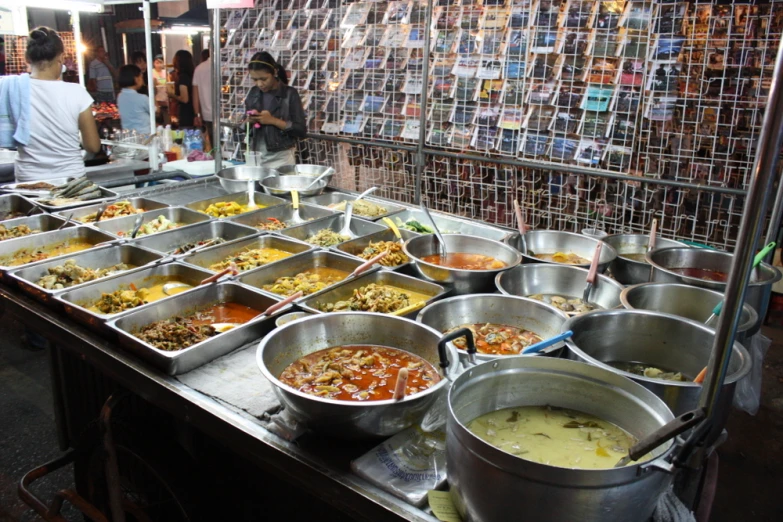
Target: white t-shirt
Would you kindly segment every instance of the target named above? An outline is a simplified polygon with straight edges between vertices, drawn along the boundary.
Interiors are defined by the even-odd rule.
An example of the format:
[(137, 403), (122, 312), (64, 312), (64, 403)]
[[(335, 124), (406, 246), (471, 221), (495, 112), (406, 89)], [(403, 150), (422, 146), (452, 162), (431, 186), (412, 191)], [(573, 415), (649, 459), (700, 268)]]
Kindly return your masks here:
[(199, 99), (201, 111), (200, 113), (203, 121), (212, 122), (212, 90), (211, 63), (210, 58), (200, 64), (195, 69), (193, 79), (193, 86), (199, 88)]
[(83, 86), (77, 84), (60, 81), (51, 81), (30, 79), (30, 139), (27, 145), (18, 147), (18, 154), (15, 164), (15, 176), (17, 182), (30, 182), (65, 177), (76, 177), (85, 175), (78, 123), (79, 115), (93, 104), (93, 99)]

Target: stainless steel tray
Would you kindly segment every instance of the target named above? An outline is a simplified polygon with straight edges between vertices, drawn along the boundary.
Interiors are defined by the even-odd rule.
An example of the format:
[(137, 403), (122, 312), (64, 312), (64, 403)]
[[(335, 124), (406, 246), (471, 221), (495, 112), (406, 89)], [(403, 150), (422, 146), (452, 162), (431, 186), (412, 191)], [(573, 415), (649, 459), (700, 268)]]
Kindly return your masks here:
[(363, 286), (373, 283), (393, 286), (397, 288), (427, 295), (429, 298), (420, 305), (406, 313), (402, 317), (414, 317), (420, 309), (438, 299), (445, 297), (449, 291), (442, 286), (388, 270), (379, 270), (337, 285), (326, 291), (298, 302), (298, 306), (307, 311), (315, 313), (327, 313), (319, 311), (317, 303), (331, 303), (350, 298), (355, 290)]
[[(181, 207), (168, 207), (163, 209), (153, 210), (140, 214), (143, 218), (143, 225), (161, 216), (181, 225), (179, 228), (213, 219), (202, 213)], [(130, 240), (130, 233), (138, 216), (127, 216), (90, 225), (105, 232), (112, 234), (117, 237), (126, 237)]]
[(170, 375), (177, 375), (191, 370), (230, 352), (257, 338), (257, 330), (252, 326), (264, 321), (273, 321), (276, 316), (291, 310), (290, 304), (274, 314), (268, 319), (258, 317), (245, 324), (179, 351), (171, 352), (159, 350), (131, 334), (154, 322), (193, 312), (220, 303), (233, 302), (251, 307), (261, 312), (278, 301), (249, 287), (232, 283), (221, 283), (206, 286), (153, 304), (142, 310), (135, 311), (108, 322), (107, 326), (118, 334), (120, 345), (159, 368)]
[[(324, 250), (314, 250), (294, 257), (284, 263), (276, 263), (268, 265), (243, 273), (235, 281), (255, 288), (268, 295), (281, 299), (285, 297), (263, 289), (263, 285), (272, 284), (280, 277), (291, 277), (308, 269), (319, 267), (326, 267), (345, 271), (350, 275), (363, 261), (351, 257)], [(310, 295), (316, 296), (341, 283), (328, 286), (324, 290)]]
[[(358, 256), (371, 242), (386, 241), (398, 241), (393, 231), (387, 228), (387, 229), (349, 241), (340, 244), (332, 248), (334, 251), (364, 260)], [(400, 231), (403, 241), (419, 235), (407, 230), (401, 229)], [(399, 270), (411, 264), (411, 259), (408, 262), (403, 264), (392, 267), (383, 267), (390, 270)]]
[[(28, 185), (36, 182), (13, 182), (0, 185), (0, 191), (14, 193), (21, 195), (33, 197), (44, 197), (50, 195), (50, 190), (37, 190), (23, 189), (17, 188), (21, 185)], [(63, 185), (73, 178), (57, 178), (55, 179), (41, 180), (47, 183), (57, 186)]]
[[(430, 214), (440, 230), (442, 234), (451, 233), (477, 236), (500, 241), (511, 236), (513, 232), (468, 220), (457, 216), (441, 213), (431, 211)], [(399, 227), (398, 219), (404, 223), (410, 219), (414, 219), (424, 225), (431, 227), (431, 223), (423, 212), (417, 209), (407, 209), (390, 217)], [(424, 235), (417, 232), (412, 232), (417, 235)]]
[(57, 206), (43, 203), (39, 200), (35, 203), (42, 208), (50, 212), (54, 212), (86, 206), (104, 202), (118, 198), (118, 193), (114, 191), (99, 186), (101, 193), (101, 197), (85, 201), (75, 202), (70, 204)]
[[(110, 203), (116, 203), (128, 200), (133, 207), (147, 211), (155, 210), (170, 207), (166, 204), (155, 200), (142, 197), (135, 197), (131, 198), (120, 198)], [(54, 214), (65, 218), (73, 212), (72, 220), (81, 221), (84, 217), (97, 212), (103, 204), (99, 203), (76, 209), (77, 210), (63, 212), (63, 210)], [(102, 218), (101, 222), (118, 219), (123, 216), (112, 218)], [(89, 224), (93, 222), (83, 222)]]
[[(308, 223), (287, 229), (281, 232), (281, 235), (289, 237), (305, 242), (307, 238), (324, 229), (330, 229), (336, 232), (340, 231), (344, 225), (345, 215), (339, 214), (312, 221)], [(352, 219), (350, 225), (351, 230), (356, 236), (360, 237), (382, 231), (388, 228), (384, 225), (360, 219)], [(314, 245), (317, 248), (325, 248)]]
[[(199, 212), (204, 212), (210, 205), (221, 202), (235, 202), (241, 205), (247, 205), (249, 201), (249, 197), (248, 192), (239, 192), (230, 194), (213, 197), (193, 202), (184, 206), (187, 208)], [(263, 210), (284, 204), (286, 200), (259, 192), (254, 192), (254, 202)]]
[[(273, 248), (288, 252), (294, 255), (303, 253), (314, 249), (313, 245), (274, 235), (262, 235), (226, 244), (217, 245), (182, 257), (180, 261), (202, 268), (209, 269), (210, 265), (224, 260), (230, 256), (234, 256), (246, 250), (265, 248)], [(270, 263), (266, 266), (284, 262), (289, 258), (284, 259)]]
[(54, 299), (60, 303), (66, 313), (87, 326), (102, 332), (115, 332), (104, 328), (106, 321), (149, 307), (155, 304), (172, 298), (179, 294), (146, 304), (139, 307), (114, 314), (102, 314), (88, 309), (105, 293), (111, 293), (117, 290), (127, 290), (132, 283), (138, 289), (145, 288), (164, 282), (181, 282), (196, 287), (201, 281), (210, 276), (212, 272), (179, 263), (168, 263), (110, 277), (97, 282), (93, 282), (82, 285), (77, 289), (70, 289), (55, 295)]
[[(292, 204), (288, 204), (255, 211), (227, 219), (232, 222), (256, 228), (258, 224), (267, 222), (268, 218), (275, 218), (283, 222), (290, 221), (294, 211)], [(338, 213), (332, 210), (312, 205), (301, 203), (299, 211), (301, 219), (308, 220), (314, 220), (334, 215)], [(270, 231), (277, 234), (280, 231)]]
[[(344, 201), (352, 201), (356, 199), (356, 195), (337, 192), (329, 192), (321, 195), (302, 199), (302, 202), (331, 209), (330, 205), (338, 204)], [(368, 197), (365, 198), (365, 200), (381, 205), (388, 210), (385, 214), (375, 217), (364, 217), (360, 216), (354, 212), (354, 217), (358, 217), (366, 220), (375, 221), (406, 209), (399, 205), (384, 200)]]
[[(116, 238), (104, 232), (88, 226), (79, 226), (56, 231), (48, 232), (25, 237), (6, 240), (0, 243), (0, 273), (4, 274), (10, 270), (34, 264), (29, 262), (23, 265), (9, 265), (13, 256), (23, 250), (36, 249), (48, 249), (68, 241), (76, 239), (82, 239), (93, 245), (115, 241)], [(38, 262), (71, 257), (78, 252), (74, 252), (49, 258)]]
[[(40, 230), (40, 232), (21, 237), (28, 237), (42, 233), (56, 230), (62, 225), (64, 229), (76, 226), (73, 222), (69, 223), (63, 226), (66, 220), (50, 214), (38, 214), (32, 216), (19, 218), (3, 221), (2, 225), (9, 229), (22, 225), (26, 225), (32, 230)], [(16, 238), (10, 238), (5, 240), (0, 240), (1, 242)]]
[(31, 216), (32, 215), (41, 213), (42, 211), (33, 201), (17, 194), (7, 194), (3, 195), (0, 195), (0, 221), (14, 218), (8, 218), (9, 214), (14, 213), (20, 213), (23, 215), (18, 217), (24, 217), (32, 210)]
[(85, 286), (114, 276), (109, 276), (63, 289), (55, 289), (49, 290), (37, 285), (36, 282), (49, 273), (49, 269), (62, 264), (67, 260), (72, 259), (80, 266), (95, 269), (106, 268), (122, 263), (133, 265), (132, 271), (137, 271), (146, 265), (162, 261), (162, 255), (136, 246), (128, 245), (111, 245), (72, 254), (64, 259), (49, 260), (11, 271), (6, 275), (9, 279), (15, 281), (21, 289), (35, 298), (47, 304), (54, 304), (53, 295), (81, 288)]
[[(188, 243), (195, 243), (216, 238), (223, 238), (227, 243), (237, 240), (259, 235), (260, 231), (252, 228), (240, 225), (227, 221), (213, 221), (206, 222), (139, 238), (130, 241), (129, 243), (168, 255), (181, 246)], [(205, 247), (199, 247), (183, 254), (179, 254), (172, 257), (177, 258), (186, 256)]]

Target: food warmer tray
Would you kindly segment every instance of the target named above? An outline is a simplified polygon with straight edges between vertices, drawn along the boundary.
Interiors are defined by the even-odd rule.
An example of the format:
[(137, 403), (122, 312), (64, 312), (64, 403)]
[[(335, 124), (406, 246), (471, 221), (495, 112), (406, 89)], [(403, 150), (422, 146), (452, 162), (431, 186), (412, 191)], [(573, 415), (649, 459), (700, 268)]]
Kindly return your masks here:
[(56, 294), (54, 298), (63, 308), (65, 312), (76, 320), (99, 332), (115, 334), (114, 330), (105, 328), (105, 323), (135, 311), (144, 309), (192, 290), (188, 290), (160, 300), (114, 314), (106, 315), (91, 311), (87, 307), (94, 303), (105, 293), (111, 293), (119, 289), (128, 289), (130, 284), (134, 284), (138, 288), (143, 288), (161, 282), (155, 278), (171, 277), (195, 287), (202, 281), (213, 274), (209, 271), (175, 262), (141, 269), (112, 276), (99, 281), (87, 283), (76, 289), (70, 289)]
[[(284, 222), (289, 221), (292, 217), (294, 212), (293, 205), (289, 203), (286, 205), (273, 207), (259, 210), (228, 218), (229, 221), (255, 228), (258, 223), (267, 222), (268, 218), (274, 218)], [(338, 214), (332, 210), (312, 205), (301, 203), (299, 209), (299, 214), (302, 219), (307, 220), (314, 220)], [(280, 233), (282, 230), (267, 231), (273, 233)], [(289, 226), (282, 231), (292, 227)]]
[(218, 303), (235, 302), (262, 311), (278, 301), (247, 286), (227, 282), (218, 284), (213, 284), (154, 303), (142, 310), (135, 311), (108, 322), (107, 326), (117, 333), (120, 345), (172, 376), (187, 372), (230, 352), (255, 339), (257, 334), (251, 326), (263, 321), (273, 321), (276, 316), (290, 311), (292, 305), (287, 305), (268, 318), (257, 317), (249, 322), (179, 351), (171, 352), (160, 350), (135, 337), (131, 333), (157, 321), (185, 314), (196, 309)]
[(226, 244), (237, 240), (259, 235), (262, 231), (223, 220), (213, 220), (193, 225), (143, 237), (129, 241), (129, 243), (171, 256), (176, 259), (191, 254), (206, 247), (199, 247), (183, 254), (172, 255), (172, 252), (184, 244), (193, 243), (216, 238), (221, 238), (225, 240)]
[[(502, 229), (470, 221), (456, 216), (430, 211), (432, 217), (442, 234), (452, 233), (476, 236), (494, 240), (501, 241), (513, 235), (512, 231)], [(426, 226), (432, 227), (431, 223), (423, 211), (416, 209), (407, 209), (390, 217), (399, 228), (398, 219), (404, 223), (411, 218)], [(422, 233), (410, 231), (414, 234), (419, 235), (425, 235)]]
[(135, 222), (139, 215), (143, 216), (143, 224), (145, 224), (161, 216), (162, 216), (175, 223), (181, 224), (178, 229), (191, 225), (211, 220), (212, 218), (204, 214), (181, 207), (168, 207), (160, 209), (148, 211), (138, 215), (126, 216), (89, 225), (117, 237), (119, 237), (129, 240), (132, 239), (121, 234), (128, 234), (132, 231)]
[[(358, 256), (371, 242), (386, 241), (398, 242), (397, 237), (391, 229), (384, 229), (384, 230), (348, 241), (332, 247), (331, 250), (365, 261)], [(417, 237), (419, 234), (403, 229), (399, 229), (403, 242), (413, 237)], [(406, 263), (391, 267), (384, 266), (385, 269), (399, 271), (412, 264), (411, 259)]]
[(48, 274), (48, 269), (63, 264), (67, 259), (72, 259), (80, 266), (93, 269), (110, 267), (120, 263), (125, 263), (137, 267), (121, 274), (139, 270), (151, 263), (161, 262), (164, 258), (161, 254), (133, 245), (110, 245), (72, 254), (65, 259), (59, 258), (52, 261), (48, 260), (25, 267), (10, 271), (7, 275), (8, 279), (16, 282), (22, 290), (38, 300), (50, 305), (57, 306), (57, 302), (52, 298), (57, 294), (78, 289), (106, 278), (102, 278), (58, 290), (48, 290), (35, 284), (39, 279)]
[[(6, 264), (14, 254), (22, 250), (35, 249), (61, 243), (75, 239), (82, 239), (95, 246), (116, 241), (116, 238), (104, 232), (88, 226), (77, 226), (57, 231), (47, 232), (25, 237), (6, 240), (0, 243), (0, 271), (3, 275), (5, 281), (12, 282), (6, 276), (6, 272), (34, 264), (7, 266)], [(41, 262), (71, 257), (79, 252), (74, 252), (39, 261)]]
[(403, 317), (415, 317), (419, 310), (431, 303), (446, 296), (450, 290), (436, 284), (388, 270), (379, 270), (339, 284), (315, 296), (310, 296), (298, 302), (298, 306), (307, 311), (320, 314), (324, 313), (317, 308), (317, 303), (331, 303), (350, 298), (353, 294), (354, 290), (372, 283), (393, 286), (399, 289), (420, 293), (429, 296), (428, 299), (403, 315)]
[[(45, 197), (50, 194), (50, 190), (43, 189), (39, 190), (22, 189), (16, 188), (20, 185), (28, 185), (36, 182), (16, 182), (0, 185), (0, 191), (33, 197)], [(41, 181), (57, 186), (64, 185), (74, 178), (57, 178), (55, 179), (41, 180)]]
[[(345, 217), (342, 213), (316, 220), (282, 231), (281, 235), (304, 241), (309, 237), (324, 229), (330, 229), (335, 232), (339, 232), (343, 228)], [(358, 237), (362, 237), (388, 229), (385, 225), (360, 219), (352, 219), (350, 225), (351, 231)]]
[[(292, 277), (308, 269), (318, 267), (326, 267), (345, 271), (349, 274), (361, 265), (364, 261), (344, 255), (324, 250), (314, 250), (293, 257), (283, 263), (275, 263), (245, 272), (235, 279), (236, 282), (250, 286), (265, 294), (280, 299), (285, 297), (263, 289), (264, 285), (273, 283), (280, 277)], [(316, 296), (342, 283), (342, 281), (327, 287), (319, 292), (314, 293), (307, 297)], [(377, 270), (376, 266), (369, 270)], [(304, 297), (296, 301), (301, 301)]]
[[(185, 205), (186, 208), (203, 213), (210, 205), (221, 202), (235, 202), (241, 205), (247, 205), (250, 200), (248, 192), (239, 192), (230, 194), (222, 195), (196, 201)], [(263, 210), (282, 205), (286, 202), (283, 199), (258, 192), (254, 192), (254, 202)], [(228, 219), (226, 218), (214, 218), (217, 219)]]
[(6, 216), (14, 212), (18, 212), (27, 215), (29, 212), (32, 215), (41, 213), (42, 211), (34, 202), (27, 198), (17, 194), (6, 194), (4, 195), (0, 195), (0, 221), (7, 220)]
[(98, 186), (101, 192), (101, 197), (85, 201), (81, 201), (59, 206), (45, 204), (38, 200), (34, 203), (38, 206), (50, 212), (54, 212), (81, 207), (89, 205), (97, 204), (113, 200), (118, 198), (118, 193), (100, 186)]
[(194, 253), (189, 254), (181, 258), (182, 262), (202, 268), (209, 269), (210, 265), (222, 261), (231, 256), (235, 256), (244, 251), (248, 250), (266, 248), (275, 248), (292, 254), (293, 255), (263, 266), (267, 266), (285, 262), (295, 255), (316, 249), (312, 245), (275, 235), (267, 234), (233, 242), (209, 247)]
[[(125, 201), (129, 201), (133, 207), (147, 211), (161, 209), (169, 207), (169, 205), (155, 200), (142, 197), (134, 197), (130, 198), (120, 198), (114, 201), (109, 202), (109, 204)], [(100, 203), (78, 208), (79, 209), (72, 211), (72, 220), (78, 221), (82, 218), (90, 214), (95, 213), (104, 205)], [(66, 217), (71, 214), (71, 211), (65, 212), (61, 211), (53, 214), (62, 217)], [(113, 218), (102, 218), (101, 222), (120, 218), (126, 216), (120, 216)], [(87, 224), (94, 224), (92, 223), (84, 223)]]
[[(320, 195), (302, 199), (302, 202), (330, 209), (330, 205), (338, 204), (344, 201), (354, 201), (358, 195), (349, 194), (340, 192), (329, 192)], [(366, 217), (360, 216), (354, 212), (353, 217), (371, 221), (376, 221), (385, 217), (405, 210), (405, 207), (384, 200), (366, 197), (362, 199), (380, 205), (387, 209), (387, 212), (377, 217)]]
[[(76, 226), (76, 224), (72, 222), (65, 224), (66, 220), (51, 214), (38, 214), (27, 217), (22, 217), (3, 221), (2, 224), (7, 230), (21, 225), (26, 225), (32, 230), (40, 230), (40, 232), (19, 237), (28, 237), (42, 233), (54, 231), (60, 227), (69, 228)], [(5, 240), (0, 240), (0, 242), (5, 241), (18, 238), (10, 238)]]

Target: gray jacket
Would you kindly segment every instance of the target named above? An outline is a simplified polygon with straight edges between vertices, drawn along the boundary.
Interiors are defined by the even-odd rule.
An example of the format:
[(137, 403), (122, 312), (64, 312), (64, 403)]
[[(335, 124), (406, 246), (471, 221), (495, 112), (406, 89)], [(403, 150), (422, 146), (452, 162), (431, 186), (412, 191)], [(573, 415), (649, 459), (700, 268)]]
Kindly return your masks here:
[[(271, 108), (270, 112), (273, 116), (289, 123), (286, 129), (281, 130), (272, 125), (262, 125), (259, 129), (251, 128), (252, 140), (263, 139), (269, 152), (277, 152), (295, 147), (297, 138), (305, 138), (307, 133), (305, 115), (299, 95), (293, 87), (282, 84), (277, 90), (272, 92), (275, 98), (275, 102)], [(258, 87), (253, 87), (249, 93), (245, 101), (246, 110), (255, 110), (259, 112), (263, 111), (263, 94)]]

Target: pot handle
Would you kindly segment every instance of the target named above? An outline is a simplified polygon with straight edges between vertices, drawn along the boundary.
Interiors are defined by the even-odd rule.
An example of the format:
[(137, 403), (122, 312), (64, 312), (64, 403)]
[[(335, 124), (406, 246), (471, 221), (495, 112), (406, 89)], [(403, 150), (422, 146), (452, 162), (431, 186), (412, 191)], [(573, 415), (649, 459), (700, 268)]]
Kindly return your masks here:
[(467, 352), (469, 356), (469, 360), (472, 365), (476, 364), (475, 356), (476, 352), (476, 348), (471, 330), (467, 328), (461, 328), (444, 335), (438, 342), (438, 352), (440, 360), (440, 365), (443, 371), (444, 375), (446, 375), (446, 370), (450, 364), (450, 362), (447, 355), (446, 344), (461, 337), (466, 337), (468, 347)]

